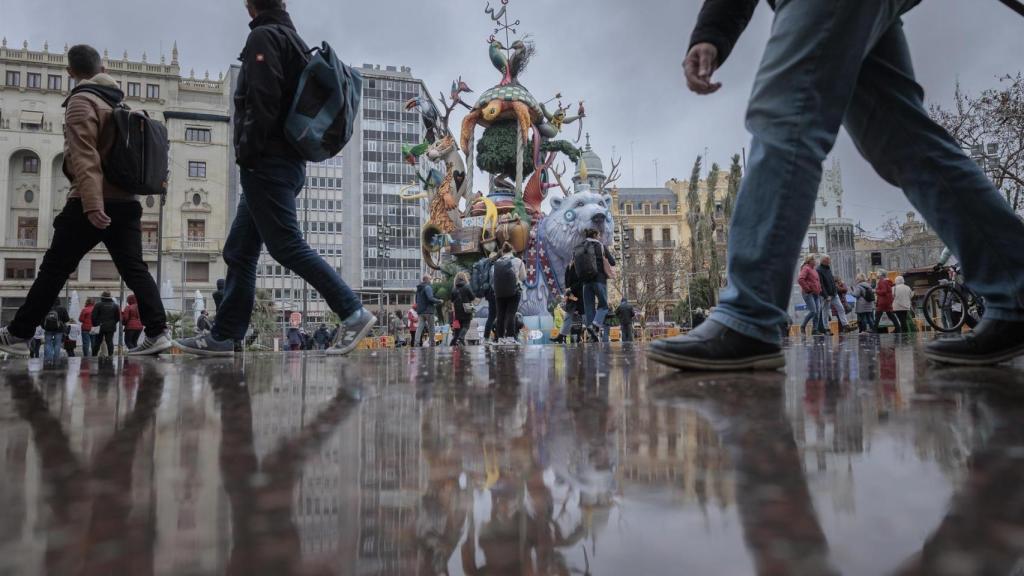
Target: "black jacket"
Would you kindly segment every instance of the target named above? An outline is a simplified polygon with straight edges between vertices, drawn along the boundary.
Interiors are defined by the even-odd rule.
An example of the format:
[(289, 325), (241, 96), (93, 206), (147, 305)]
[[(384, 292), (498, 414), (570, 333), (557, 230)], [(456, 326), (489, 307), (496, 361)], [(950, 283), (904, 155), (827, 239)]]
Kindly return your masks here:
[(216, 310), (219, 310), (221, 306), (223, 300), (224, 294), (225, 280), (219, 278), (216, 283), (217, 289), (212, 296), (215, 303)]
[(465, 310), (465, 304), (472, 304), (475, 299), (475, 296), (470, 287), (466, 283), (455, 284), (452, 296), (452, 300), (454, 309), (454, 316), (462, 323), (472, 321), (473, 314)]
[(616, 311), (616, 314), (621, 324), (631, 324), (635, 317), (635, 311), (632, 305), (627, 302), (621, 302)]
[(105, 298), (93, 307), (92, 318), (93, 326), (99, 326), (101, 333), (111, 333), (116, 331), (117, 325), (120, 321), (120, 311), (118, 305), (111, 299)]
[(818, 274), (821, 282), (823, 294), (827, 296), (834, 296), (838, 294), (838, 290), (831, 268), (821, 263), (817, 269)]
[(262, 13), (250, 23), (251, 32), (240, 58), (242, 64), (234, 97), (235, 110), (234, 117), (235, 126), (234, 141), (237, 164), (245, 168), (255, 168), (263, 157), (302, 158), (284, 138), (284, 123), (296, 93), (301, 74), (305, 67), (306, 60), (286, 34), (286, 28), (298, 37), (290, 17), (285, 10), (271, 10)]
[[(607, 259), (610, 265), (614, 266), (616, 265), (616, 261), (614, 257), (604, 244), (601, 244), (601, 252), (599, 255)], [(598, 263), (598, 282), (606, 284), (609, 278), (605, 272), (603, 261), (599, 259)]]
[(582, 306), (583, 288), (583, 284), (576, 272), (574, 265), (570, 264), (567, 268), (565, 274), (565, 289), (572, 292)]
[(433, 289), (431, 283), (421, 283), (417, 288), (415, 299), (417, 313), (421, 315), (427, 314), (432, 315), (436, 314), (436, 306), (441, 304), (441, 300), (437, 299), (434, 295)]

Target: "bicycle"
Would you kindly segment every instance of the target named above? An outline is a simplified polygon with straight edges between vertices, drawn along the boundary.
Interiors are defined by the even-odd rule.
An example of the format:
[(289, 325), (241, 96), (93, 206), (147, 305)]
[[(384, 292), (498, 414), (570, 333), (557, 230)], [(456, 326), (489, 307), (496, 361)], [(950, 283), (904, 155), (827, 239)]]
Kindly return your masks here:
[(928, 324), (937, 331), (947, 333), (960, 331), (965, 324), (972, 329), (979, 323), (984, 314), (984, 299), (978, 295), (961, 281), (961, 270), (959, 265), (943, 267), (950, 278), (940, 280), (939, 285), (932, 287), (926, 294), (923, 301), (922, 310)]

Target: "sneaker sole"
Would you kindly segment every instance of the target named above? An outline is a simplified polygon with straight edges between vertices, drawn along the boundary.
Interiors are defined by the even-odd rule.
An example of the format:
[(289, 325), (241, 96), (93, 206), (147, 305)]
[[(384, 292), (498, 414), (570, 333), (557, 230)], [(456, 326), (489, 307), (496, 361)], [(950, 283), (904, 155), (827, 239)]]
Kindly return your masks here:
[(135, 357), (151, 355), (158, 355), (174, 347), (174, 342), (169, 342), (164, 345), (149, 348), (144, 351), (133, 352), (129, 352), (125, 355), (132, 357)]
[(179, 342), (174, 342), (172, 346), (176, 346), (185, 354), (203, 357), (233, 357), (236, 353), (233, 351), (214, 351), (198, 349), (195, 349), (183, 346)]
[(351, 345), (345, 348), (331, 348), (326, 351), (326, 355), (331, 356), (344, 356), (349, 354), (357, 349), (360, 342), (372, 331), (378, 320), (375, 316), (372, 316), (372, 320), (366, 323), (364, 327), (356, 336)]
[(1024, 343), (1006, 351), (985, 356), (961, 356), (949, 355), (937, 352), (931, 351), (925, 348), (924, 355), (927, 359), (944, 364), (962, 366), (989, 366), (1008, 362), (1020, 356), (1024, 355)]
[(784, 367), (786, 363), (784, 355), (780, 352), (778, 353), (734, 360), (712, 360), (666, 354), (650, 349), (647, 353), (648, 358), (658, 363), (682, 370), (709, 371), (776, 370)]

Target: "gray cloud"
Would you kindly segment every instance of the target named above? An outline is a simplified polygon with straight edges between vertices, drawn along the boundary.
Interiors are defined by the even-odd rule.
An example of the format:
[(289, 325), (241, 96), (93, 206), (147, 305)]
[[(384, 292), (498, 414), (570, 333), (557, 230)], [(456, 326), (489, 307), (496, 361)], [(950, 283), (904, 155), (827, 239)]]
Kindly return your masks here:
[[(720, 75), (724, 90), (712, 97), (698, 97), (686, 92), (679, 68), (700, 3), (696, 0), (682, 2), (601, 0), (511, 0), (509, 10), (536, 42), (539, 54), (522, 80), (538, 97), (547, 98), (560, 90), (569, 102), (584, 98), (590, 115), (585, 126), (598, 150), (605, 159), (614, 151), (623, 158), (623, 184), (655, 185), (654, 159), (658, 158), (660, 180), (688, 177), (694, 158), (708, 149), (712, 160), (724, 164), (747, 143), (743, 114), (755, 71), (770, 29), (771, 12), (766, 5), (760, 6), (748, 30)], [(0, 31), (12, 46), (27, 40), (36, 49), (46, 40), (55, 51), (66, 43), (89, 42), (117, 57), (126, 49), (134, 59), (145, 51), (154, 62), (178, 40), (183, 70), (209, 71), (215, 77), (235, 60), (249, 28), (241, 0), (179, 0), (175, 2), (106, 0), (0, 0)], [(481, 0), (446, 0), (439, 2), (400, 0), (352, 1), (292, 0), (289, 7), (307, 41), (329, 40), (348, 62), (408, 65), (436, 92), (446, 89), (459, 73), (478, 93), (499, 81), (487, 58), (485, 41), (491, 30)], [(920, 81), (928, 92), (930, 102), (948, 103), (958, 78), (966, 89), (974, 92), (994, 84), (998, 75), (1019, 70), (1024, 46), (1024, 21), (993, 0), (926, 0), (907, 16), (907, 29)], [(889, 214), (903, 213), (910, 208), (900, 192), (875, 177), (844, 134), (834, 151), (843, 164), (849, 214), (871, 230)], [(635, 169), (629, 152), (634, 141)]]

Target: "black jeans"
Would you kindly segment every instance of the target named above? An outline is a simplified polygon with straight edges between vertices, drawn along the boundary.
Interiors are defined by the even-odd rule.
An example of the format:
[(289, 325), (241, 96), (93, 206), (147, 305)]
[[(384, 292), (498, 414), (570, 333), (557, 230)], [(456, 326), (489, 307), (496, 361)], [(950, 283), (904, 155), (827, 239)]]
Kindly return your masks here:
[(257, 268), (263, 244), (275, 260), (307, 281), (326, 301), (331, 310), (343, 321), (363, 308), (360, 301), (332, 267), (306, 243), (297, 217), (296, 200), (306, 181), (304, 161), (277, 157), (263, 159), (259, 168), (252, 170), (242, 168), (240, 177), (243, 193), (223, 251), (224, 260), (228, 267), (223, 299), (218, 309), (212, 332), (216, 339), (242, 340), (247, 332), (255, 301)]
[(876, 331), (878, 330), (880, 321), (884, 314), (894, 326), (894, 331), (898, 333), (904, 331), (900, 321), (900, 320), (894, 312), (890, 311), (875, 311), (874, 326)]
[(125, 344), (129, 350), (136, 348), (142, 331), (134, 330), (125, 330), (124, 333), (125, 340)]
[(83, 212), (81, 200), (72, 197), (54, 221), (54, 233), (51, 245), (45, 254), (37, 276), (22, 306), (9, 326), (10, 333), (19, 338), (30, 338), (56, 300), (69, 277), (86, 255), (101, 242), (105, 245), (119, 273), (130, 291), (137, 295), (141, 319), (148, 336), (156, 337), (166, 330), (166, 317), (157, 286), (142, 256), (141, 204), (137, 202), (105, 203), (104, 210), (111, 220), (110, 226), (103, 231), (93, 227)]
[(501, 298), (496, 298), (497, 317), (496, 322), (497, 338), (515, 338), (517, 333), (516, 324), (516, 317), (521, 297), (518, 293), (516, 296)]
[(102, 332), (94, 337), (93, 355), (98, 357), (100, 353), (100, 350), (104, 343), (106, 344), (108, 356), (113, 357), (114, 355), (114, 332)]
[(492, 332), (495, 328), (497, 316), (497, 305), (493, 290), (487, 293), (486, 297), (488, 304), (488, 315), (485, 323), (483, 340), (487, 341), (493, 339)]

